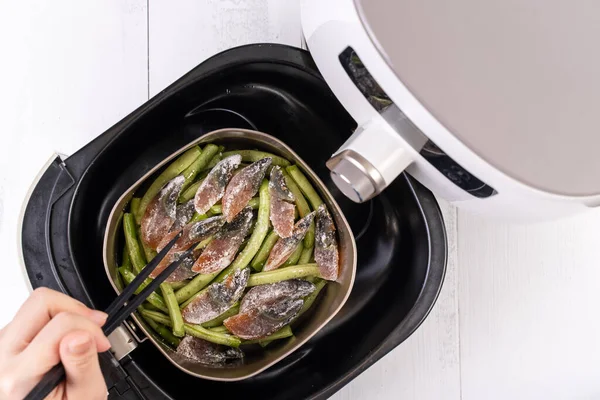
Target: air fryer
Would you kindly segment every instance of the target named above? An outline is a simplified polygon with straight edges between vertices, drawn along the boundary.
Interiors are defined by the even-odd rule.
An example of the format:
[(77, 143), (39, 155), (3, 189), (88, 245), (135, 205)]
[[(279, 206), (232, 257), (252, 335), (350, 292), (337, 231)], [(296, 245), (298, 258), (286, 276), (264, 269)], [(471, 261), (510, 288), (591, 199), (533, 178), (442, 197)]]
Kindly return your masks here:
[(25, 267), (33, 287), (46, 286), (66, 293), (98, 309), (104, 309), (115, 296), (102, 265), (103, 236), (110, 211), (121, 194), (155, 165), (178, 148), (210, 131), (222, 128), (245, 128), (259, 130), (279, 138), (295, 150), (323, 180), (336, 199), (349, 222), (357, 242), (358, 264), (354, 288), (344, 308), (323, 330), (290, 356), (255, 377), (239, 382), (227, 383), (197, 379), (173, 367), (130, 321), (120, 331), (121, 338), (111, 337), (115, 353), (103, 353), (101, 360), (111, 399), (177, 399), (195, 393), (215, 393), (224, 398), (264, 399), (267, 392), (270, 399), (326, 399), (411, 335), (428, 315), (440, 291), (446, 267), (446, 239), (441, 213), (432, 193), (406, 174), (398, 178), (377, 197), (362, 204), (354, 203), (341, 193), (331, 179), (325, 163), (353, 132), (357, 125), (329, 89), (307, 52), (288, 46), (264, 44), (234, 48), (208, 59), (67, 159), (56, 157), (40, 175), (26, 204), (22, 229), (22, 250)]
[(600, 168), (597, 109), (600, 102), (600, 53), (598, 49), (600, 2), (580, 2), (575, 6), (568, 2), (553, 0), (535, 2), (459, 0), (444, 2), (432, 0), (303, 0), (301, 6), (302, 30), (314, 61), (333, 92), (358, 124), (355, 134), (342, 144), (328, 163), (336, 183), (346, 195), (358, 202), (374, 197), (405, 170), (435, 193), (463, 210), (514, 221), (546, 220), (585, 211), (600, 204)]

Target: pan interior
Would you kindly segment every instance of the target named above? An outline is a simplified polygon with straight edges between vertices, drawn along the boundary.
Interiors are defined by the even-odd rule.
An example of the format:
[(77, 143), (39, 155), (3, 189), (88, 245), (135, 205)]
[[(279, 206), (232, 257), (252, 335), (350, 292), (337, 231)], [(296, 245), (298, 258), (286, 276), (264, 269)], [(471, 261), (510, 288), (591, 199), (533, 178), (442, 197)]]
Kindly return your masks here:
[(142, 325), (145, 332), (170, 361), (184, 371), (201, 378), (231, 381), (245, 379), (262, 371), (296, 350), (311, 337), (335, 315), (346, 301), (351, 290), (356, 268), (356, 245), (351, 231), (338, 205), (319, 179), (297, 155), (282, 142), (271, 136), (256, 131), (240, 129), (222, 129), (207, 134), (178, 150), (145, 175), (122, 195), (113, 208), (107, 225), (104, 246), (104, 258), (107, 275), (111, 278), (116, 291), (120, 292), (122, 285), (117, 270), (124, 243), (122, 224), (122, 211), (134, 194), (141, 197), (145, 189), (166, 166), (179, 155), (196, 144), (212, 143), (226, 146), (228, 150), (241, 149), (257, 149), (270, 152), (284, 157), (301, 168), (325, 202), (336, 224), (339, 245), (340, 265), (340, 275), (336, 282), (330, 282), (317, 299), (317, 304), (305, 315), (293, 324), (294, 338), (276, 341), (266, 349), (260, 350), (257, 345), (242, 347), (246, 355), (242, 361), (224, 368), (212, 367), (190, 361), (174, 352), (138, 317), (134, 317), (137, 323)]

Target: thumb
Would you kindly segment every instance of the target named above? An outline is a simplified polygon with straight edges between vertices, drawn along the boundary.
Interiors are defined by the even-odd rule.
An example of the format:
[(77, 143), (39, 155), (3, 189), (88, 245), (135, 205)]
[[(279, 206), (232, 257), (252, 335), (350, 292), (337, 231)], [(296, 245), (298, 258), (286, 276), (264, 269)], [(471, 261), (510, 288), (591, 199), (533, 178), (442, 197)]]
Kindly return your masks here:
[(85, 331), (76, 331), (68, 334), (61, 340), (60, 347), (60, 357), (66, 372), (65, 394), (67, 399), (106, 399), (107, 395), (107, 388), (102, 374), (100, 368), (96, 344), (91, 334)]

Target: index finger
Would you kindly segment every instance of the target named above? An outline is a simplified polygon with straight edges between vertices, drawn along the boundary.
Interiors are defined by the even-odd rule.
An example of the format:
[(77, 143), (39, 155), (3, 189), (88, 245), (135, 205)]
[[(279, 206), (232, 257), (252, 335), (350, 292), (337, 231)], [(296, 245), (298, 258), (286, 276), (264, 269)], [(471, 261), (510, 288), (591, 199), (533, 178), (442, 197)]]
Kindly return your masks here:
[(106, 319), (106, 314), (102, 312), (88, 308), (82, 303), (62, 293), (46, 288), (37, 288), (30, 296), (21, 307), (11, 322), (5, 328), (3, 334), (3, 338), (9, 342), (11, 350), (16, 353), (24, 349), (44, 326), (56, 315), (62, 312), (67, 312), (77, 314), (90, 319), (100, 326), (103, 325)]

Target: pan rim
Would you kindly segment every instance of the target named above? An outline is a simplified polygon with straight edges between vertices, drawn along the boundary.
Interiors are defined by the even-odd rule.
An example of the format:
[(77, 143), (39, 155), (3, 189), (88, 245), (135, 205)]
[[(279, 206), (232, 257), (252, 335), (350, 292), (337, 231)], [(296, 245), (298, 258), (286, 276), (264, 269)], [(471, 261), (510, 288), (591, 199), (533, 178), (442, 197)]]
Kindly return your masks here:
[[(103, 241), (103, 262), (106, 275), (116, 293), (121, 292), (112, 277), (109, 259), (109, 240), (115, 240), (111, 233), (113, 226), (112, 221), (119, 218), (118, 214), (123, 211), (118, 206), (131, 197), (139, 185), (176, 157), (195, 145), (221, 139), (249, 139), (255, 141), (257, 145), (264, 142), (273, 143), (287, 152), (302, 169), (304, 173), (308, 174), (311, 182), (317, 186), (319, 193), (325, 196), (327, 205), (334, 208), (337, 224), (341, 223), (348, 234), (347, 243), (350, 247), (350, 259), (344, 267), (350, 269), (348, 288), (342, 292), (342, 298), (338, 306), (325, 318), (304, 339), (295, 341), (284, 353), (262, 366), (244, 375), (233, 377), (223, 377), (206, 375), (194, 372), (177, 363), (167, 351), (165, 345), (160, 342), (135, 313), (131, 316), (144, 334), (165, 357), (173, 365), (187, 374), (200, 378), (216, 381), (231, 382), (244, 380), (252, 377), (266, 370), (299, 349), (314, 336), (332, 319), (337, 315), (348, 299), (354, 284), (357, 265), (357, 249), (355, 239), (349, 224), (335, 199), (321, 180), (301, 157), (282, 141), (273, 136), (263, 132), (253, 130), (237, 128), (222, 128), (204, 134), (176, 150), (148, 171), (128, 188), (118, 199), (113, 206), (109, 215), (105, 230)], [(338, 281), (333, 284), (340, 284)]]

